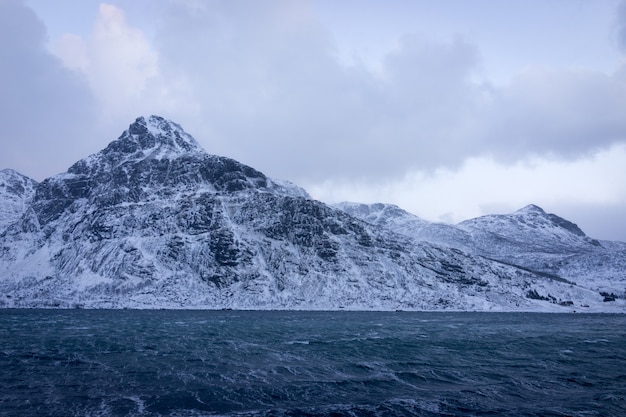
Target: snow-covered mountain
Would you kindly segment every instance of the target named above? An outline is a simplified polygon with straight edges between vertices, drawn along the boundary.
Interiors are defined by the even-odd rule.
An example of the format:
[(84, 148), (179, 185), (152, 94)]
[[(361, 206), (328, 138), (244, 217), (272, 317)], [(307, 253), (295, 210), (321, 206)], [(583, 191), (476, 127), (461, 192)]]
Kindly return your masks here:
[(396, 233), (407, 236), (420, 241), (433, 243), (443, 246), (456, 248), (471, 253), (475, 247), (470, 233), (456, 226), (444, 223), (429, 222), (392, 204), (377, 203), (373, 204), (342, 202), (333, 206), (355, 217), (375, 225), (383, 227)]
[(354, 216), (421, 241), (425, 241), (461, 250), (548, 277), (556, 281), (561, 280), (601, 293), (605, 299), (624, 297), (626, 293), (626, 243), (595, 240), (589, 237), (575, 224), (554, 214), (548, 213), (536, 205), (529, 205), (511, 214), (488, 215), (464, 221), (456, 225), (428, 222), (393, 205), (383, 204), (365, 204), (344, 202), (335, 206)]
[(180, 126), (156, 116), (137, 119), (121, 136), (101, 151), (74, 164), (67, 172), (37, 183), (24, 179), (20, 199), (3, 198), (0, 202), (2, 213), (10, 213), (0, 235), (0, 306), (15, 307), (207, 308), (338, 309), (558, 310), (581, 308), (596, 311), (624, 309), (623, 299), (605, 303), (597, 290), (491, 255), (474, 245), (479, 241), (487, 241), (479, 224), (453, 226), (428, 223), (397, 208), (382, 205), (354, 214), (347, 204), (341, 210), (311, 199), (305, 191), (289, 182), (274, 180), (252, 168), (231, 159), (208, 154)]
[(543, 273), (553, 277), (563, 279), (606, 295), (606, 299), (612, 299), (613, 295), (623, 297), (626, 293), (626, 244), (619, 242), (599, 241), (589, 237), (576, 225), (554, 214), (547, 213), (537, 206), (530, 205), (508, 215), (491, 215), (465, 221), (457, 225), (472, 235), (477, 253), (500, 261), (517, 265), (539, 273)]
[(4, 169), (0, 171), (0, 232), (4, 230), (8, 225), (16, 221), (25, 212), (26, 208), (30, 203), (34, 194), (34, 190), (37, 183), (33, 180), (20, 174), (13, 170), (9, 169)]

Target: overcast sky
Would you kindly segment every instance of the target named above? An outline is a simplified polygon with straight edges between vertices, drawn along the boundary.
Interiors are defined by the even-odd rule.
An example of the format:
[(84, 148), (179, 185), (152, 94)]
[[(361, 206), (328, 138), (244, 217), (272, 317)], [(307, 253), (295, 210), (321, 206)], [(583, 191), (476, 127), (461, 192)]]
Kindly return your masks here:
[(12, 168), (37, 180), (65, 171), (73, 162), (105, 147), (140, 115), (159, 114), (180, 124), (210, 153), (232, 157), (275, 177), (293, 181), (321, 201), (393, 202), (427, 220), (453, 222), (485, 214), (511, 212), (532, 202), (576, 223), (591, 237), (626, 241), (626, 2), (615, 0), (327, 0), (313, 1), (285, 0), (109, 0), (0, 0), (0, 168)]

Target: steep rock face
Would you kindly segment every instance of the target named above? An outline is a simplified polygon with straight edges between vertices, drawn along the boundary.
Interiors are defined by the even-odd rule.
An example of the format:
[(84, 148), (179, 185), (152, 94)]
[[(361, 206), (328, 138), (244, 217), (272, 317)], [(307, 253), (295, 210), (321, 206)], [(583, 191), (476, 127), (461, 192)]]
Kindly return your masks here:
[[(254, 169), (230, 159), (206, 154), (193, 139), (178, 126), (154, 115), (148, 119), (140, 118), (104, 150), (76, 163), (65, 173), (48, 179), (39, 184), (27, 213), (4, 234), (1, 259), (8, 263), (8, 274), (37, 281), (43, 273), (52, 286), (65, 282), (65, 292), (80, 295), (76, 288), (92, 286), (106, 298), (111, 291), (131, 293), (174, 274), (199, 277), (201, 282), (210, 282), (218, 286), (246, 275), (247, 269), (233, 269), (246, 264), (246, 252), (239, 250), (229, 218), (227, 202), (230, 195), (262, 192), (295, 197), (307, 196), (304, 191), (286, 182), (273, 181)], [(173, 289), (171, 296), (177, 298)]]
[(37, 182), (11, 169), (0, 170), (0, 233), (10, 224), (19, 219), (26, 210), (34, 195)]
[[(405, 215), (399, 208), (383, 208), (385, 213), (396, 220), (378, 224), (361, 220), (349, 214), (311, 199), (303, 190), (287, 182), (273, 180), (253, 168), (227, 158), (207, 154), (194, 139), (175, 124), (155, 116), (137, 119), (122, 135), (103, 150), (74, 164), (67, 172), (40, 182), (19, 216), (0, 233), (0, 305), (16, 306), (180, 308), (449, 309), (501, 310), (546, 308), (540, 300), (527, 298), (528, 291), (550, 292), (578, 303), (602, 303), (601, 295), (451, 246), (422, 241), (400, 233), (392, 225)], [(469, 232), (452, 228), (447, 230), (467, 237)]]
[(274, 183), (261, 173), (232, 159), (210, 155), (200, 148), (196, 141), (178, 126), (159, 117), (153, 116), (148, 119), (139, 118), (115, 141), (102, 151), (78, 162), (69, 168), (66, 173), (45, 180), (38, 186), (33, 208), (42, 227), (57, 218), (73, 205), (86, 203), (94, 207), (102, 208), (113, 207), (124, 203), (133, 204), (174, 198), (176, 193), (196, 193), (201, 190), (211, 193), (229, 193), (250, 189), (262, 189), (277, 192), (299, 192)]

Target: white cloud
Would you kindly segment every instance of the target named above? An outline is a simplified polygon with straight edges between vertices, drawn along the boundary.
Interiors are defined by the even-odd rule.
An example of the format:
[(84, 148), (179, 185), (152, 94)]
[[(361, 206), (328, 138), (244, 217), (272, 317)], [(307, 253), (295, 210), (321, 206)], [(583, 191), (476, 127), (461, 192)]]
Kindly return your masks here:
[[(626, 205), (626, 176), (622, 175), (626, 162), (626, 145), (616, 145), (607, 150), (598, 152), (587, 158), (574, 161), (554, 160), (535, 158), (513, 164), (501, 164), (488, 157), (471, 158), (465, 161), (458, 170), (439, 169), (432, 173), (414, 171), (397, 180), (375, 183), (369, 182), (329, 180), (321, 183), (311, 183), (306, 187), (313, 196), (323, 201), (336, 202), (344, 200), (366, 202), (386, 202), (396, 204), (419, 216), (432, 221), (458, 222), (465, 219), (496, 212), (504, 213), (511, 212), (531, 203), (538, 204), (548, 210), (560, 213), (559, 208), (567, 208), (568, 213), (576, 215), (576, 207), (620, 207)], [(592, 228), (586, 232), (609, 236), (611, 231), (604, 228)]]
[(92, 90), (100, 102), (102, 121), (106, 123), (121, 122), (123, 126), (145, 109), (148, 101), (154, 98), (155, 91), (150, 91), (148, 86), (155, 87), (158, 94), (159, 86), (151, 83), (159, 74), (158, 65), (158, 54), (152, 47), (142, 31), (129, 24), (123, 10), (113, 5), (102, 3), (99, 8), (92, 32), (86, 40), (74, 34), (64, 34), (53, 46), (53, 50), (63, 61), (67, 67), (83, 72), (88, 80)]
[(67, 33), (62, 35), (60, 39), (53, 45), (53, 53), (62, 60), (63, 64), (68, 68), (86, 74), (90, 64), (89, 54), (87, 46), (84, 40), (80, 36), (73, 34)]

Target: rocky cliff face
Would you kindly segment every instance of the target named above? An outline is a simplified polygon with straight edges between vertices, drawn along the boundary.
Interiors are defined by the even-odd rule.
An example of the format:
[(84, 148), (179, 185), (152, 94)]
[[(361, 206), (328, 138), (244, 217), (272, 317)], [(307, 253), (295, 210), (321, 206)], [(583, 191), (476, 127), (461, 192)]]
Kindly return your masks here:
[(37, 182), (10, 169), (0, 170), (0, 232), (2, 231), (12, 223), (18, 220), (32, 200)]
[[(435, 243), (417, 239), (393, 227), (403, 216), (400, 210), (389, 210), (395, 220), (382, 224), (312, 200), (303, 190), (287, 182), (274, 180), (252, 168), (228, 158), (209, 155), (179, 126), (160, 117), (138, 118), (122, 135), (103, 150), (72, 165), (67, 172), (37, 183), (26, 181), (20, 210), (13, 210), (0, 234), (0, 306), (48, 307), (177, 308), (420, 309), (529, 310), (554, 308), (540, 299), (528, 297), (529, 291), (556, 294), (561, 298), (604, 308), (600, 294), (520, 267), (489, 259), (480, 252), (448, 244), (445, 238)], [(473, 243), (475, 234), (466, 227), (445, 229)]]

